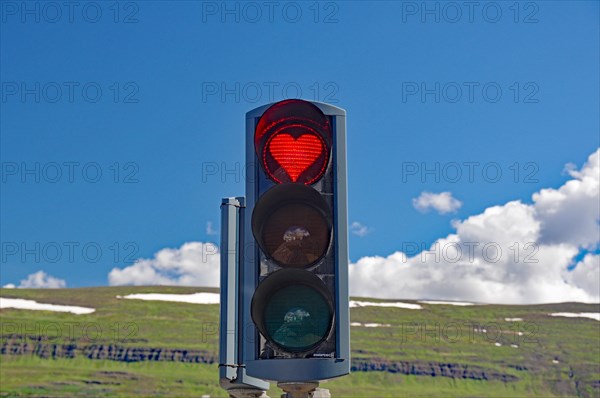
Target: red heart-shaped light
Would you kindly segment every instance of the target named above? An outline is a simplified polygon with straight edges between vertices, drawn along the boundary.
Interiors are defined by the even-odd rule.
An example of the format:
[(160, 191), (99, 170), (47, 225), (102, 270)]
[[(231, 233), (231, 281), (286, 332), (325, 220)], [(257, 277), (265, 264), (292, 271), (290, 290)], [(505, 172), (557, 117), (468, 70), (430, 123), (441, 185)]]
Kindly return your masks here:
[(321, 138), (313, 134), (304, 134), (295, 139), (291, 134), (282, 133), (273, 137), (269, 143), (269, 150), (273, 158), (285, 171), (289, 176), (292, 182), (296, 182), (301, 174), (307, 169), (314, 164), (317, 159), (321, 156), (324, 150), (324, 145)]

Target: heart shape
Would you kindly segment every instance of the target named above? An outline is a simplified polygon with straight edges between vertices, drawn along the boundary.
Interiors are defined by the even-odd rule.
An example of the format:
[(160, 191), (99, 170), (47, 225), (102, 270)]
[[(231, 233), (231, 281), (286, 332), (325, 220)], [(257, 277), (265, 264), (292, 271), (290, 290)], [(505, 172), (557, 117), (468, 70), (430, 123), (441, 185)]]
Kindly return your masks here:
[(316, 160), (322, 155), (324, 148), (324, 144), (321, 138), (313, 134), (304, 134), (296, 138), (287, 133), (282, 133), (273, 137), (269, 143), (269, 150), (273, 158), (285, 171), (289, 176), (292, 182), (296, 182), (302, 173), (315, 163)]

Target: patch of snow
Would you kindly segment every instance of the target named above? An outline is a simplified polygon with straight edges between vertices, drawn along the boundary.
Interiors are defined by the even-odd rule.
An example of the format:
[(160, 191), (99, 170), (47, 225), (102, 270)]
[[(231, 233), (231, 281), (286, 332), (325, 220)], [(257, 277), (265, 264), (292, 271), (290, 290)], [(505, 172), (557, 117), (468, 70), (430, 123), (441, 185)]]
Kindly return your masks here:
[(350, 308), (354, 308), (371, 306), (384, 307), (391, 307), (407, 309), (422, 309), (422, 305), (399, 302), (370, 302), (350, 300), (349, 305)]
[(93, 313), (96, 309), (91, 308), (75, 306), (57, 305), (53, 304), (39, 303), (33, 300), (22, 299), (0, 298), (0, 309), (7, 308), (19, 309), (34, 310), (40, 310), (60, 312), (70, 312), (78, 315), (83, 314), (88, 314)]
[(555, 313), (547, 314), (551, 316), (570, 317), (581, 317), (593, 319), (599, 321), (600, 321), (600, 313), (588, 313), (586, 312), (578, 313), (558, 312), (560, 313)]
[(425, 300), (419, 301), (419, 303), (437, 305), (445, 305), (464, 306), (468, 306), (475, 305), (475, 303), (467, 302), (447, 301), (446, 301)]
[(511, 344), (511, 347), (514, 348), (518, 348), (519, 346), (515, 344)]
[(370, 323), (369, 323), (365, 323), (364, 326), (367, 327), (391, 327), (391, 325), (389, 324)]
[(131, 294), (123, 296), (115, 296), (119, 299), (133, 299), (157, 301), (161, 301), (180, 302), (196, 304), (219, 304), (220, 298), (220, 294), (216, 293), (204, 293), (182, 294), (171, 294), (149, 293), (147, 294)]
[(518, 336), (523, 336), (524, 333), (522, 332), (518, 332), (518, 334), (517, 332)]
[(498, 342), (497, 343), (496, 341), (495, 346), (499, 347), (503, 345), (502, 344)]
[(391, 327), (391, 324), (387, 324), (371, 323), (367, 323), (363, 324), (359, 322), (353, 322), (349, 325), (353, 326), (364, 327)]
[(559, 361), (555, 359), (551, 361), (553, 362), (551, 363), (558, 364), (559, 362)]
[(510, 322), (516, 322), (523, 321), (523, 319), (521, 318), (505, 318), (505, 321)]

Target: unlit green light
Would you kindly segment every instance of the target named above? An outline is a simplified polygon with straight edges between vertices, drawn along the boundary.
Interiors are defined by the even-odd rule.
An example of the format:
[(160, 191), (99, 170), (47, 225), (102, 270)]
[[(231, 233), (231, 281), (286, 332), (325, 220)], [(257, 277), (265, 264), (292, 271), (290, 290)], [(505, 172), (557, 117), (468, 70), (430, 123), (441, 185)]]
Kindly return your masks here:
[(267, 304), (265, 310), (265, 321), (267, 332), (275, 343), (286, 349), (293, 351), (302, 351), (310, 349), (324, 339), (328, 332), (332, 316), (326, 299), (314, 289), (304, 285), (296, 285), (281, 289), (274, 294)]

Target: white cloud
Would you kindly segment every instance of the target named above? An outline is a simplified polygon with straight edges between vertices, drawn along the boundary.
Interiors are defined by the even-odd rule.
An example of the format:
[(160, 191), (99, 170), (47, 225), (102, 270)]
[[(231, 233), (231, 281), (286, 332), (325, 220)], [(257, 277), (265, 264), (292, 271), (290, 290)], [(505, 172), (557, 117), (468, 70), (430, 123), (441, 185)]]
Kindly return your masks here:
[(600, 302), (600, 262), (598, 254), (587, 254), (570, 273), (567, 268), (581, 250), (597, 248), (600, 242), (599, 231), (600, 210), (599, 206), (600, 150), (596, 150), (580, 170), (569, 168), (569, 173), (573, 178), (557, 189), (544, 189), (534, 194), (532, 205), (516, 201), (488, 208), (483, 213), (452, 223), (457, 232), (437, 240), (427, 251), (411, 256), (399, 251), (386, 257), (363, 257), (350, 266), (351, 295), (386, 298), (450, 300), (497, 303), (536, 303), (573, 301)]
[(217, 235), (218, 233), (217, 231), (213, 229), (213, 224), (211, 221), (207, 221), (206, 226), (206, 234), (209, 235)]
[(587, 163), (580, 171), (572, 170), (568, 173), (574, 177), (558, 189), (544, 189), (533, 195), (534, 207), (541, 224), (542, 231), (539, 242), (549, 244), (566, 243), (587, 248), (594, 248), (600, 240), (600, 231), (598, 226), (599, 212), (599, 199), (600, 183), (599, 179), (600, 161), (599, 150), (590, 156)]
[(577, 165), (573, 163), (569, 162), (566, 165), (565, 163), (563, 170), (562, 175), (568, 175), (573, 176), (573, 172), (576, 172), (577, 170)]
[(371, 229), (364, 225), (359, 222), (354, 221), (350, 226), (350, 229), (351, 233), (360, 237), (364, 237), (365, 236), (372, 231), (371, 230)]
[(19, 285), (17, 286), (11, 283), (3, 286), (5, 288), (66, 288), (66, 281), (49, 275), (41, 270), (37, 272), (30, 274), (25, 279), (21, 280)]
[(583, 260), (578, 263), (573, 271), (566, 274), (567, 279), (571, 284), (582, 287), (585, 291), (589, 292), (592, 296), (600, 297), (600, 255), (588, 254), (583, 259)]
[(462, 206), (462, 202), (452, 197), (452, 192), (444, 192), (437, 194), (429, 192), (422, 192), (418, 198), (413, 198), (412, 202), (415, 209), (422, 212), (426, 212), (432, 209), (436, 210), (440, 214), (444, 214), (457, 211)]
[(152, 259), (140, 259), (130, 266), (123, 268), (114, 268), (108, 275), (109, 285), (170, 285), (203, 286), (215, 287), (219, 285), (220, 268), (219, 253), (217, 246), (211, 243), (190, 242), (184, 244), (179, 248), (173, 249), (169, 248), (163, 249), (156, 253)]

